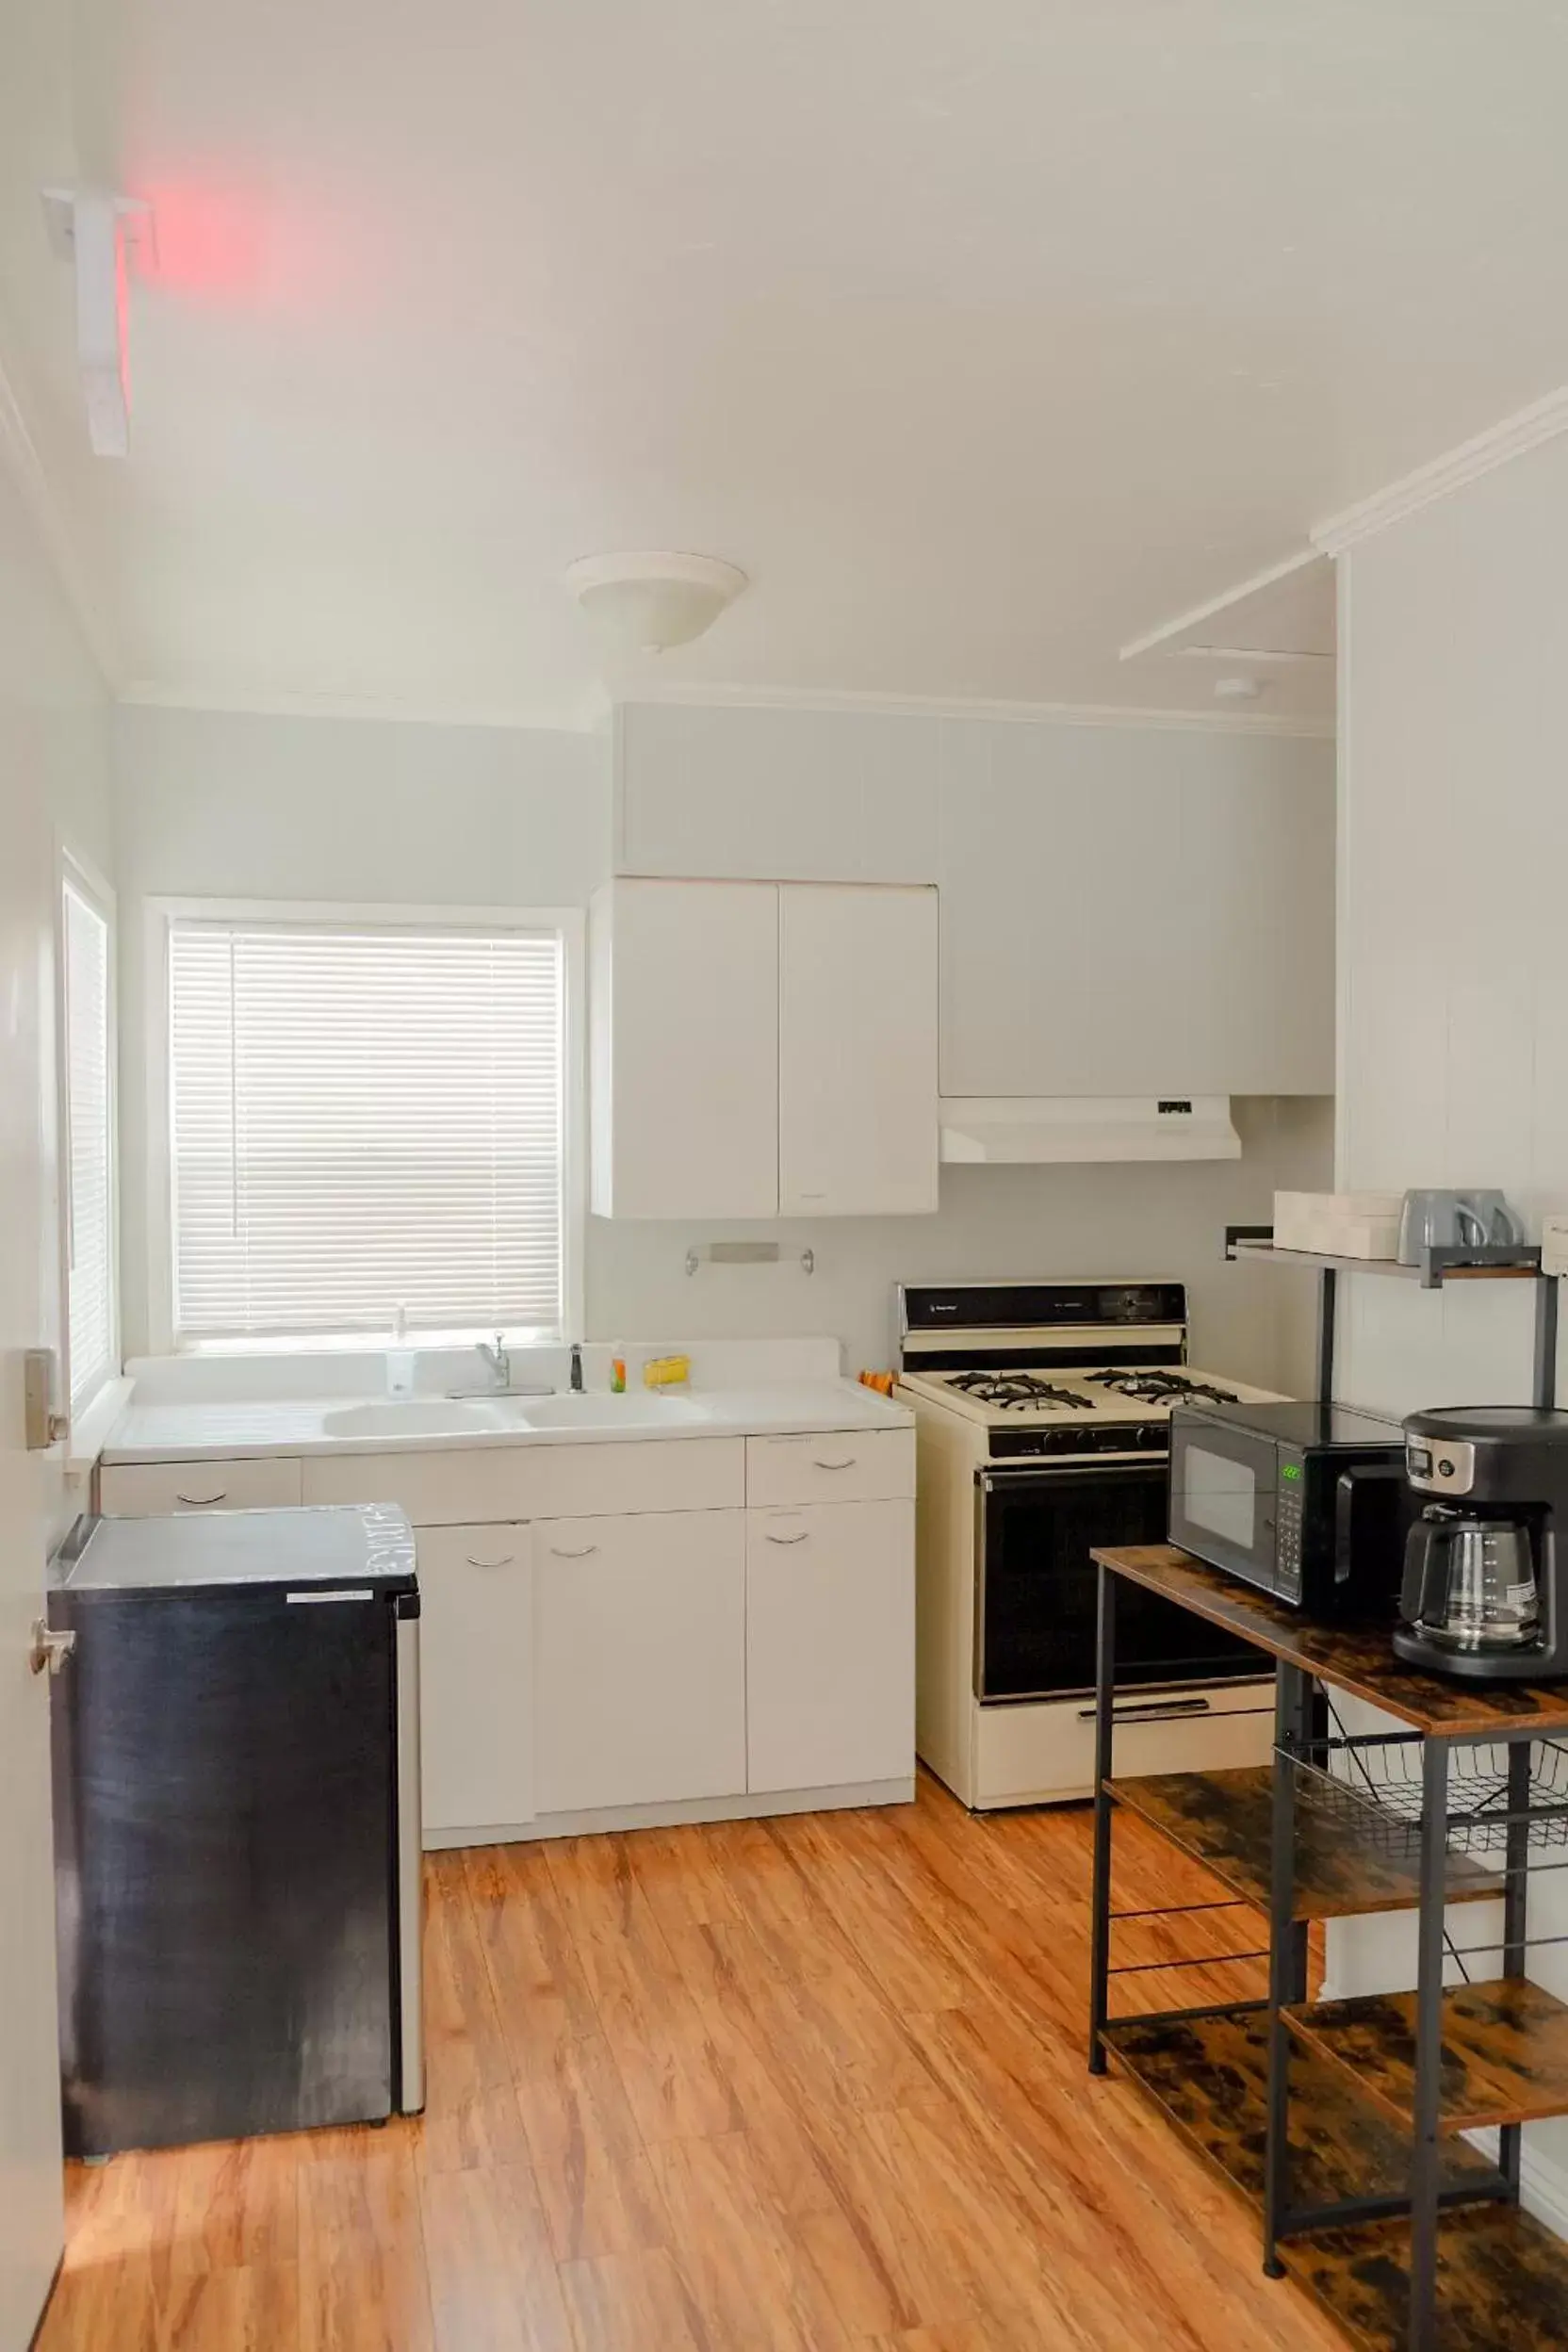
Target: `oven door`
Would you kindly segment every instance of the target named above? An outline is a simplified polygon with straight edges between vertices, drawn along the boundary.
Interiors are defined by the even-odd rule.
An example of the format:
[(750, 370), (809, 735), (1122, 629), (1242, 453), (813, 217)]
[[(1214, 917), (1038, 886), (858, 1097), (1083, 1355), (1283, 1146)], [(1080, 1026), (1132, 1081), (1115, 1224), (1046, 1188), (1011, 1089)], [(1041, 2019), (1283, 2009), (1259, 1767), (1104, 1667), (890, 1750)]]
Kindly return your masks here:
[[(1157, 1544), (1166, 1540), (1167, 1477), (1164, 1463), (983, 1470), (977, 1473), (975, 1695), (985, 1705), (1078, 1695), (1092, 1691), (1095, 1685), (1098, 1572), (1090, 1548)], [(1124, 1578), (1117, 1595), (1118, 1687), (1157, 1687), (1241, 1677), (1258, 1671), (1255, 1650)]]
[(1171, 1414), (1168, 1540), (1200, 1560), (1266, 1591), (1274, 1592), (1279, 1587), (1278, 1540), (1279, 1455), (1273, 1439), (1230, 1425), (1217, 1415), (1179, 1408)]

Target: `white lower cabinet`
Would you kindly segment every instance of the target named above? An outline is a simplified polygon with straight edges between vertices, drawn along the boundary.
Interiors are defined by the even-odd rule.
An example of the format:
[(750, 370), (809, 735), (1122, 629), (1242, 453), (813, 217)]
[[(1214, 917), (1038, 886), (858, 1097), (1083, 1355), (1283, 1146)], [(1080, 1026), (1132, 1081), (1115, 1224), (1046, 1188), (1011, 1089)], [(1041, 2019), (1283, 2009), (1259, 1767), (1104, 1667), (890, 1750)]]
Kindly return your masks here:
[(914, 1506), (912, 1500), (882, 1500), (748, 1513), (746, 1584), (747, 1786), (751, 1792), (855, 1785), (910, 1777), (914, 1771)]
[(417, 1567), (421, 1594), (421, 1734), (424, 1825), (429, 1830), (478, 1829), (525, 1824), (534, 1816), (534, 1615), (531, 1550), (534, 1531), (526, 1525), (491, 1524), (420, 1528), (417, 1537)]
[(745, 1513), (718, 1510), (544, 1521), (535, 1526), (535, 1759), (537, 1813), (543, 1815), (740, 1794), (746, 1788), (745, 1669)]

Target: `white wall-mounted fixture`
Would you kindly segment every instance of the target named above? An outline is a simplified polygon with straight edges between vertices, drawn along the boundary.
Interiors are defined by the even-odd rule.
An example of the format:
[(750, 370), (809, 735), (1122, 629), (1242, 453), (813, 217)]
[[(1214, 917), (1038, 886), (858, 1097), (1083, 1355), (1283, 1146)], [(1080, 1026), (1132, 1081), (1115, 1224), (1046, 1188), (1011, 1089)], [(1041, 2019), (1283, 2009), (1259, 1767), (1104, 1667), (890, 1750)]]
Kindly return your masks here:
[(51, 243), (57, 253), (74, 262), (76, 287), (76, 342), (90, 445), (96, 455), (122, 457), (128, 455), (130, 401), (127, 342), (126, 272), (129, 252), (150, 249), (153, 228), (147, 204), (102, 189), (44, 189), (43, 202)]
[(949, 1163), (996, 1164), (1104, 1163), (1128, 1161), (1239, 1159), (1242, 1141), (1231, 1120), (1228, 1096), (1151, 1098), (1075, 1097), (943, 1099), (939, 1103), (940, 1160)]
[(582, 558), (568, 566), (562, 579), (610, 653), (616, 655), (656, 654), (691, 642), (703, 634), (748, 583), (744, 572), (717, 558), (675, 551), (645, 551)]

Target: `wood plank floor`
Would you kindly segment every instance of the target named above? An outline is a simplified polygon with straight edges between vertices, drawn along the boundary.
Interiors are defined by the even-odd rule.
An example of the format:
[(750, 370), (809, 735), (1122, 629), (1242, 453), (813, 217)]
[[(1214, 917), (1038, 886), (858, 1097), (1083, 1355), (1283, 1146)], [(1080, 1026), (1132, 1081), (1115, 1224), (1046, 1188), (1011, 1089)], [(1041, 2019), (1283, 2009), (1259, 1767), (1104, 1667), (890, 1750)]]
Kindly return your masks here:
[[(428, 1858), (429, 2114), (387, 2126), (126, 2157), (69, 2173), (69, 2250), (39, 2352), (1329, 2352), (1343, 2342), (1295, 2285), (1262, 2278), (1253, 2223), (1123, 2080), (1091, 2081), (1085, 2067), (1090, 1822), (1084, 1807), (979, 1820), (925, 1781), (913, 1806), (449, 1853)], [(1201, 1901), (1218, 1890), (1137, 1821), (1119, 1821), (1119, 1903)], [(1120, 1929), (1127, 1961), (1256, 1947), (1263, 1923), (1244, 1911)], [(1125, 1978), (1123, 2007), (1168, 2007), (1262, 1989), (1251, 1965)]]

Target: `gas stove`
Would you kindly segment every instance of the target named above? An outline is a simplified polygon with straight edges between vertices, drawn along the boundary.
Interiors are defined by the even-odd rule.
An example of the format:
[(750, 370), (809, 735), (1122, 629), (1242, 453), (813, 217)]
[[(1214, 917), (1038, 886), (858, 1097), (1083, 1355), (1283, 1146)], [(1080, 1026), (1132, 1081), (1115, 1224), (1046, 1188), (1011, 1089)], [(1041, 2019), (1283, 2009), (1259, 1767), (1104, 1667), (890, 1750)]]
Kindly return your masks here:
[(913, 1369), (907, 1348), (899, 1385), (912, 1402), (939, 1406), (981, 1426), (990, 1459), (1114, 1457), (1135, 1460), (1165, 1459), (1168, 1451), (1168, 1417), (1173, 1405), (1188, 1401), (1267, 1401), (1273, 1394), (1183, 1365), (1096, 1366), (1091, 1364), (1036, 1370), (1013, 1365), (932, 1370)]
[[(969, 1805), (986, 1807), (1081, 1798), (1094, 1789), (1093, 1709), (1098, 1544), (1142, 1544), (1165, 1541), (1170, 1412), (1180, 1401), (1277, 1402), (1272, 1394), (1187, 1364), (1185, 1288), (1175, 1282), (1084, 1281), (906, 1285), (899, 1291), (898, 1395), (915, 1410), (917, 1458), (917, 1586), (923, 1643), (916, 1741), (922, 1758)], [(1256, 1653), (1159, 1598), (1123, 1593), (1118, 1600), (1119, 1717), (1136, 1724), (1137, 1772), (1162, 1772), (1264, 1762), (1271, 1742), (1271, 1702), (1255, 1682)]]

